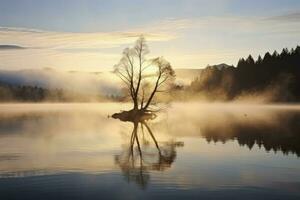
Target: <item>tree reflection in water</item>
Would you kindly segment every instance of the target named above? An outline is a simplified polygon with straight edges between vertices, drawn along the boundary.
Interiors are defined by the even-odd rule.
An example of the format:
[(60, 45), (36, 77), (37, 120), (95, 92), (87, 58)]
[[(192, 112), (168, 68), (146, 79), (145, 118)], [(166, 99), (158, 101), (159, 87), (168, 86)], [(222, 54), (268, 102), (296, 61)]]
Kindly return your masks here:
[[(244, 123), (227, 120), (227, 127), (218, 126), (217, 124), (214, 126), (201, 126), (202, 136), (206, 138), (207, 142), (221, 142), (225, 143), (231, 140), (236, 140), (240, 146), (247, 146), (251, 150), (255, 144), (260, 148), (264, 148), (267, 152), (274, 151), (275, 153), (280, 152), (286, 155), (291, 154), (295, 154), (300, 157), (300, 112), (282, 112), (280, 113), (276, 113), (272, 115), (278, 119), (273, 123), (251, 123), (251, 121), (248, 123)], [(219, 130), (226, 130), (225, 132)]]
[[(146, 188), (149, 181), (150, 177), (149, 171), (163, 171), (171, 167), (176, 158), (176, 147), (180, 147), (184, 145), (183, 142), (174, 142), (176, 141), (162, 142), (163, 143), (158, 142), (154, 134), (149, 126), (146, 121), (133, 121), (133, 130), (130, 137), (129, 144), (124, 150), (121, 154), (115, 156), (115, 162), (121, 169), (128, 182), (134, 181), (142, 188)], [(151, 148), (151, 141), (156, 148)], [(150, 137), (150, 142), (146, 139)]]

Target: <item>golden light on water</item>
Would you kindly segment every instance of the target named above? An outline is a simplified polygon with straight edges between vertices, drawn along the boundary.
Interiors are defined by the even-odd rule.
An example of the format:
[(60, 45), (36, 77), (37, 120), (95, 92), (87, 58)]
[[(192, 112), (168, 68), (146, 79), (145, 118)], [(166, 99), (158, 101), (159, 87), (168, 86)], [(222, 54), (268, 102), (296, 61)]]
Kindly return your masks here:
[[(1, 126), (11, 123), (16, 123), (16, 128), (6, 132), (1, 129), (1, 154), (10, 156), (11, 160), (2, 164), (0, 170), (3, 175), (14, 172), (14, 176), (24, 176), (28, 173), (32, 175), (73, 171), (81, 171), (87, 173), (104, 173), (117, 170), (114, 160), (112, 156), (122, 149), (122, 145), (127, 145), (133, 125), (109, 118), (109, 114), (131, 105), (125, 104), (104, 103), (96, 104), (3, 104), (0, 106), (1, 112)], [(300, 107), (291, 105), (224, 104), (174, 103), (154, 121), (149, 124), (158, 141), (162, 144), (169, 141), (182, 141), (189, 142), (187, 146), (178, 150), (180, 154), (187, 154), (192, 155), (201, 151), (207, 157), (211, 157), (222, 160), (224, 157), (232, 155), (239, 149), (239, 155), (248, 153), (247, 149), (241, 149), (236, 143), (231, 142), (226, 145), (212, 146), (205, 141), (202, 137), (206, 135), (208, 131), (216, 131), (221, 137), (230, 137), (235, 133), (234, 126), (256, 126), (279, 127), (284, 126), (281, 122), (281, 113), (300, 111)], [(255, 154), (263, 154), (263, 151), (255, 147)]]

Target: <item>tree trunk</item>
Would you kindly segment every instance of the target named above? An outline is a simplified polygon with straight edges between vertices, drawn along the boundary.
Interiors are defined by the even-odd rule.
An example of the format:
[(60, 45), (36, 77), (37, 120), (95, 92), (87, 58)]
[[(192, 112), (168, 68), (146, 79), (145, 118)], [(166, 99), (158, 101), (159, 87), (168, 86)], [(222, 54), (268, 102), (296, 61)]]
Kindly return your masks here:
[(138, 103), (137, 99), (135, 99), (133, 100), (134, 106), (133, 110), (138, 110)]
[(147, 110), (147, 109), (149, 106), (157, 90), (159, 83), (160, 77), (161, 79), (161, 74), (159, 75), (154, 88), (145, 106), (143, 109), (143, 110)]

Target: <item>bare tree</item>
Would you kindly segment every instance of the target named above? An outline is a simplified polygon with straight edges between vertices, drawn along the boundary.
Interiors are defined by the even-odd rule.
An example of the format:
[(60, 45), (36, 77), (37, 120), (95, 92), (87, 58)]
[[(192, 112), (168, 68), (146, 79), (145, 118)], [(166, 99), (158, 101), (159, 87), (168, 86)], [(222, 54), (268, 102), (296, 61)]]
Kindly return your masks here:
[(175, 73), (171, 66), (169, 62), (162, 57), (151, 59), (147, 59), (146, 56), (149, 52), (149, 50), (144, 37), (142, 35), (136, 42), (134, 48), (128, 48), (124, 49), (122, 56), (118, 64), (114, 66), (114, 72), (122, 81), (127, 90), (127, 92), (131, 99), (133, 103), (133, 111), (140, 111), (144, 112), (149, 111), (149, 107), (152, 103), (156, 93), (159, 92), (165, 92), (169, 83), (173, 81), (175, 76)]

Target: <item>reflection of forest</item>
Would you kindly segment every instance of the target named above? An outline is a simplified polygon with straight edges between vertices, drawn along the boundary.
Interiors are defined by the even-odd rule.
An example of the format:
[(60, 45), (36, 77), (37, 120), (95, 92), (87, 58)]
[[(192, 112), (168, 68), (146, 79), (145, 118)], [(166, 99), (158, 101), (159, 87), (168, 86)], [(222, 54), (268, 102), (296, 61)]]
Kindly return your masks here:
[(237, 140), (240, 146), (246, 145), (250, 150), (256, 143), (260, 148), (263, 147), (267, 151), (273, 150), (275, 153), (279, 151), (285, 154), (291, 153), (296, 154), (299, 158), (300, 154), (300, 113), (293, 113), (291, 114), (282, 115), (280, 119), (276, 124), (239, 123), (231, 122), (229, 130), (222, 130), (216, 123), (216, 126), (210, 127), (201, 128), (202, 135), (205, 137), (208, 142), (216, 142), (220, 141), (224, 143), (230, 140)]
[(160, 143), (157, 141), (155, 136), (150, 128), (146, 122), (133, 122), (133, 130), (130, 137), (129, 144), (125, 150), (119, 155), (115, 157), (116, 164), (118, 164), (127, 180), (128, 181), (133, 181), (140, 185), (143, 188), (145, 188), (150, 178), (149, 171), (162, 171), (168, 168), (170, 168), (176, 157), (176, 147), (183, 146), (183, 142), (173, 142), (175, 141)]

